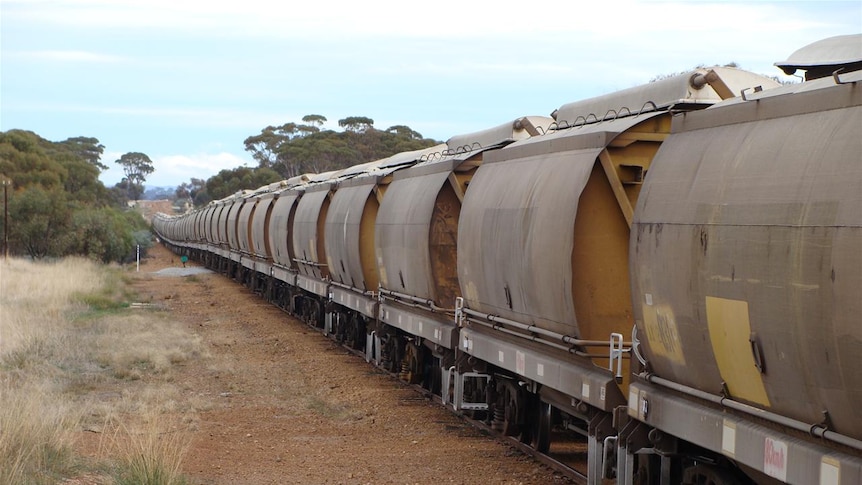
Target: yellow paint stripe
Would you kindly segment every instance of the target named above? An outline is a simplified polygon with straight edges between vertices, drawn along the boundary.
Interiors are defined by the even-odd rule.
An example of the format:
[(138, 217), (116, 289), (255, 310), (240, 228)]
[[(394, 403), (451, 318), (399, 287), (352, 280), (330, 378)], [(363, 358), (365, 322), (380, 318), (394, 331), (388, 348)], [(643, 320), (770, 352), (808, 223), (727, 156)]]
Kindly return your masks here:
[(751, 331), (747, 301), (720, 298), (707, 296), (705, 300), (709, 334), (713, 350), (720, 374), (726, 385), (731, 396), (768, 407), (770, 404), (760, 371), (756, 367), (749, 340)]

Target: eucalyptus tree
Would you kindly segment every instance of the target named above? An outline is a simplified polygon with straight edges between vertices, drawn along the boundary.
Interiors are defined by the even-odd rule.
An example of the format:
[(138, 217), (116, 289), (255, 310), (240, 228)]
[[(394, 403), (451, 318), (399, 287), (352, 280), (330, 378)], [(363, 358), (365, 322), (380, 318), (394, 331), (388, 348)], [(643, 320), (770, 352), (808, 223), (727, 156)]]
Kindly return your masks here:
[(128, 182), (130, 198), (137, 201), (143, 191), (143, 185), (146, 180), (146, 177), (155, 171), (152, 160), (145, 154), (138, 152), (130, 152), (120, 156), (122, 157), (114, 162), (122, 166), (125, 176), (124, 180)]

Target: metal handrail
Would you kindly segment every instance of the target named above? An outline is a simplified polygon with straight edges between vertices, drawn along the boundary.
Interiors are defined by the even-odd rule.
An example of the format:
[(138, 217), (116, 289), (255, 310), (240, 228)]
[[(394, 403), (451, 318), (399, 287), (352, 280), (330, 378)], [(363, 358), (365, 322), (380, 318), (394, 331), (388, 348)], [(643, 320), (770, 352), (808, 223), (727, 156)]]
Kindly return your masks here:
[(298, 263), (316, 267), (320, 267), (329, 266), (325, 263), (320, 263), (312, 261), (305, 260), (298, 258), (293, 258), (293, 262), (294, 261)]
[(445, 308), (436, 305), (432, 299), (423, 298), (386, 289), (379, 286), (378, 291), (380, 298), (388, 298), (394, 301), (407, 300), (425, 307), (433, 312), (455, 313), (455, 308)]

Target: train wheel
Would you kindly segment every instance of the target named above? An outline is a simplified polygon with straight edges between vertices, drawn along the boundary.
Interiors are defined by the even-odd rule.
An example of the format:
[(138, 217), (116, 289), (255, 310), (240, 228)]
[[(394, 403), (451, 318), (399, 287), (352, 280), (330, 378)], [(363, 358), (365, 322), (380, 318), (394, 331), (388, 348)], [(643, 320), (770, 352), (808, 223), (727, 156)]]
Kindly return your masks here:
[(550, 441), (552, 418), (552, 408), (550, 404), (545, 402), (537, 398), (537, 412), (533, 414), (532, 421), (529, 426), (530, 430), (529, 434), (531, 447), (542, 453), (548, 453), (550, 446)]
[(347, 344), (353, 349), (359, 350), (364, 349), (366, 342), (366, 334), (365, 323), (362, 317), (354, 313), (350, 319), (346, 331)]
[(313, 311), (311, 325), (316, 328), (323, 328), (325, 319), (324, 311), (323, 307), (317, 299), (313, 299), (313, 306), (312, 304)]
[(420, 382), (422, 377), (421, 358), (421, 352), (413, 342), (408, 342), (405, 347), (404, 357), (402, 358), (401, 371), (399, 374), (399, 378), (411, 384), (416, 384)]
[(498, 429), (506, 436), (519, 436), (521, 428), (523, 412), (526, 402), (523, 398), (522, 394), (516, 384), (504, 378), (497, 387), (498, 395), (497, 405), (494, 410), (494, 427)]

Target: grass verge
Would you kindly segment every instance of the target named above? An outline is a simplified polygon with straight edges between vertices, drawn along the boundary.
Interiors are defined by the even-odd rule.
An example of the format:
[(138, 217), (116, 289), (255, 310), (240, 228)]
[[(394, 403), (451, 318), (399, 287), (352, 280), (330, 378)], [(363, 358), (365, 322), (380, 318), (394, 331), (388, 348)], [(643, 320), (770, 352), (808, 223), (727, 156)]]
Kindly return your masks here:
[[(179, 470), (187, 445), (186, 423), (195, 421), (185, 416), (196, 409), (178, 409), (171, 397), (177, 391), (172, 383), (174, 366), (202, 356), (200, 339), (175, 325), (167, 312), (131, 310), (127, 307), (134, 298), (129, 276), (120, 268), (100, 266), (86, 260), (73, 258), (46, 264), (14, 259), (0, 264), (0, 464), (0, 483), (57, 483), (76, 474), (111, 470), (115, 483), (185, 484)], [(111, 445), (104, 448), (95, 460), (75, 454), (83, 430), (102, 428), (102, 437), (109, 434)]]

